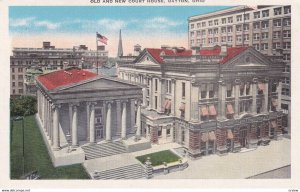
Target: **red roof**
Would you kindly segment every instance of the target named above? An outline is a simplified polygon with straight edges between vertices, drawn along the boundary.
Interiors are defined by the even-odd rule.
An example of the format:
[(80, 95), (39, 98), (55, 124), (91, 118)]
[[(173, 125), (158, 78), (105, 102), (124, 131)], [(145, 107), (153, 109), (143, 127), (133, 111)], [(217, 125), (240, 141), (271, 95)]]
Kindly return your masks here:
[[(161, 56), (162, 53), (167, 56), (191, 56), (192, 54), (192, 50), (177, 50), (175, 53), (173, 50), (169, 49), (164, 49), (166, 48), (161, 49), (153, 48), (146, 48), (147, 52), (159, 63), (161, 64), (165, 62)], [(238, 55), (248, 48), (249, 47), (228, 47), (227, 50), (227, 56), (224, 57), (220, 62), (220, 64), (224, 64)], [(221, 52), (221, 47), (219, 46), (214, 47), (216, 48), (210, 49), (200, 49), (200, 55), (205, 56), (219, 56)]]
[(52, 90), (56, 88), (68, 85), (89, 79), (94, 77), (98, 75), (95, 73), (79, 69), (70, 69), (68, 70), (61, 70), (53, 72), (43, 75), (38, 76), (37, 80), (49, 90)]

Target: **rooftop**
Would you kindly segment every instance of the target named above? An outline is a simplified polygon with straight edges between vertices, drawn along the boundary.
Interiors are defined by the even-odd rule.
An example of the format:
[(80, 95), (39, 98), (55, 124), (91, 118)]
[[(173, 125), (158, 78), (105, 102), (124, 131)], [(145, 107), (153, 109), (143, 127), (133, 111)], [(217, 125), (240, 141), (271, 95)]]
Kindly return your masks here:
[(51, 90), (68, 85), (89, 79), (93, 78), (94, 77), (98, 75), (95, 73), (84, 70), (77, 68), (71, 68), (69, 69), (61, 70), (38, 76), (37, 79), (46, 89)]

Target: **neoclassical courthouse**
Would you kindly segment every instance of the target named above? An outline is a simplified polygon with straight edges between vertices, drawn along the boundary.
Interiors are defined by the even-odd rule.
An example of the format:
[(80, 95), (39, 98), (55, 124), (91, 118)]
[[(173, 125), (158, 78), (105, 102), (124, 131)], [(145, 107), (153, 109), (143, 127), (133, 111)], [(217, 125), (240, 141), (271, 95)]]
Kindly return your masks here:
[[(117, 140), (125, 145), (134, 145), (140, 143), (142, 147), (136, 146), (134, 151), (150, 147), (150, 143), (159, 144), (174, 142), (181, 144), (188, 152), (191, 157), (197, 157), (215, 153), (220, 154), (239, 151), (243, 148), (251, 148), (266, 144), (272, 139), (278, 139), (283, 134), (281, 103), (281, 74), (283, 67), (280, 57), (275, 57), (271, 60), (251, 47), (233, 47), (217, 46), (209, 48), (202, 48), (194, 47), (191, 51), (177, 46), (172, 48), (166, 46), (158, 49), (145, 48), (131, 63), (120, 58), (118, 62), (118, 79), (95, 74), (78, 68), (73, 68), (54, 72), (37, 77), (38, 114), (40, 124), (43, 129), (43, 135), (54, 162), (56, 166), (74, 163), (82, 162), (87, 155), (84, 146), (97, 143), (113, 143)], [(77, 149), (74, 153), (66, 154), (66, 146)], [(130, 143), (130, 138), (136, 138)], [(149, 146), (144, 144), (148, 142)]]

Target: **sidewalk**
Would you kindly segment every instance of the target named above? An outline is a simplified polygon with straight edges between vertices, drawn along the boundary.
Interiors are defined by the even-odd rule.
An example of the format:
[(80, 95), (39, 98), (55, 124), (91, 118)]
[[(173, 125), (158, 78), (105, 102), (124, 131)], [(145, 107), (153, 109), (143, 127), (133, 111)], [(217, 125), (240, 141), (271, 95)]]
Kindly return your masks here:
[(260, 146), (255, 150), (247, 152), (241, 153), (230, 153), (224, 156), (212, 155), (203, 157), (197, 160), (189, 160), (189, 167), (183, 171), (175, 172), (171, 173), (167, 175), (162, 175), (154, 177), (153, 179), (238, 179), (245, 178), (272, 170), (292, 164), (291, 163), (291, 143), (289, 139), (284, 138), (281, 140), (276, 141), (272, 140), (268, 146)]

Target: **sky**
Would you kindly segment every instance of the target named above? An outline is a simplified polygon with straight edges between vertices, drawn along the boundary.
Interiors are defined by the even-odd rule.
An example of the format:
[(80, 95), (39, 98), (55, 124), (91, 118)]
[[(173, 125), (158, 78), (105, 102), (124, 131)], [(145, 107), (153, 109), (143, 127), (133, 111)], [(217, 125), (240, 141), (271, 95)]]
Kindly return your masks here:
[(116, 57), (120, 30), (122, 30), (123, 49), (125, 55), (132, 53), (134, 44), (138, 44), (145, 48), (158, 48), (162, 45), (177, 46), (187, 47), (188, 43), (188, 17), (200, 14), (208, 13), (227, 8), (229, 6), (157, 6), (153, 7), (149, 6), (140, 7), (134, 6), (104, 6), (86, 6), (82, 7), (58, 6), (11, 6), (9, 9), (9, 29), (12, 47), (34, 47), (41, 48), (43, 41), (49, 41), (58, 48), (71, 48), (82, 44), (86, 45), (91, 49), (96, 49), (96, 31), (108, 38), (108, 44), (106, 48), (109, 52), (110, 57)]

